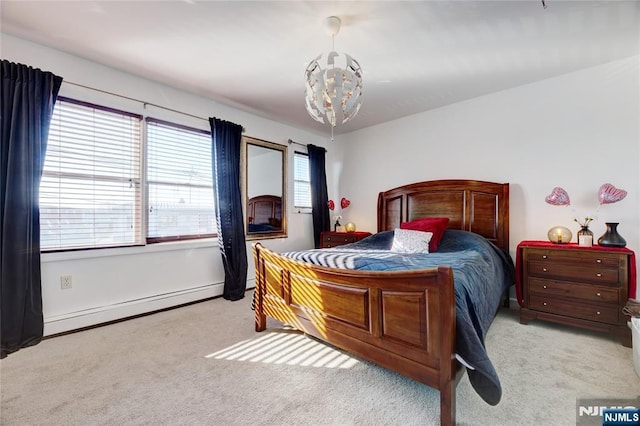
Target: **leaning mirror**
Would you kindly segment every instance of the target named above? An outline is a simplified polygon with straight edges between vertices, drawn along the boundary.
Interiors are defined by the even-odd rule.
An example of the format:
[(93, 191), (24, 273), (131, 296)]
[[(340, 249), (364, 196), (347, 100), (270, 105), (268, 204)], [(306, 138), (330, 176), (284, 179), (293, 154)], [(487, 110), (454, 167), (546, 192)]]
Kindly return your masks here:
[(244, 170), (245, 182), (245, 218), (247, 239), (277, 238), (286, 236), (286, 168), (287, 150), (286, 146), (248, 137), (244, 137), (245, 166)]

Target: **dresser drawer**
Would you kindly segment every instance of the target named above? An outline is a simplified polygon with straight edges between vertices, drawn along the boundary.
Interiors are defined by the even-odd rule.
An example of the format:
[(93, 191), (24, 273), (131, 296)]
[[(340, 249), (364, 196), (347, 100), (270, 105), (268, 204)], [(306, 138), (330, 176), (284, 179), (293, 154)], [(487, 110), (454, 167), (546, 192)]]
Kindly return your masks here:
[(619, 306), (595, 305), (586, 303), (574, 302), (564, 300), (552, 297), (547, 297), (535, 295), (531, 295), (529, 299), (529, 305), (530, 309), (571, 317), (579, 318), (594, 321), (614, 324), (619, 321)]
[(616, 268), (594, 267), (590, 263), (588, 267), (581, 263), (563, 263), (556, 261), (533, 261), (531, 260), (527, 263), (529, 276), (545, 278), (554, 278), (570, 280), (570, 281), (589, 282), (607, 285), (618, 286), (620, 281), (620, 269)]
[(557, 263), (572, 264), (578, 264), (589, 267), (619, 268), (624, 262), (627, 257), (612, 253), (588, 251), (583, 251), (544, 249), (525, 249), (526, 261), (533, 261)]
[(612, 288), (602, 287), (590, 285), (585, 285), (561, 281), (550, 280), (546, 280), (535, 278), (529, 278), (528, 285), (530, 294), (543, 297), (558, 296), (579, 299), (586, 301), (600, 302), (618, 304), (619, 302), (619, 290)]

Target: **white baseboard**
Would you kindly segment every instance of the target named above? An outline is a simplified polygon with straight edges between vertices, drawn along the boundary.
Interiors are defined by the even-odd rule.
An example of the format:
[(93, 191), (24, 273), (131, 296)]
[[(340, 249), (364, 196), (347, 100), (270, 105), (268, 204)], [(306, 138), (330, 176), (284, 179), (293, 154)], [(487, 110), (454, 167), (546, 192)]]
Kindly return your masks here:
[(57, 316), (45, 317), (44, 322), (44, 336), (56, 334), (143, 314), (192, 302), (223, 295), (223, 283), (216, 283), (194, 288), (127, 301), (113, 305), (97, 307), (80, 311), (72, 312)]

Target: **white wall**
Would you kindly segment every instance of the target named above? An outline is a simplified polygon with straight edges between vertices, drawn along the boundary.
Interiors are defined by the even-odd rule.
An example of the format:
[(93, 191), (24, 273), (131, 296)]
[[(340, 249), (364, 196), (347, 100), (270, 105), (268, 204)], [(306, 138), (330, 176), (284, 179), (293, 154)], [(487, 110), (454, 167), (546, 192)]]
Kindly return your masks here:
[[(220, 253), (215, 240), (156, 244), (150, 246), (47, 254), (42, 255), (42, 285), (46, 335), (95, 324), (221, 294), (224, 277)], [(288, 140), (324, 146), (327, 138), (235, 109), (207, 99), (51, 49), (10, 36), (2, 34), (2, 58), (40, 68), (62, 76), (64, 80), (166, 107), (203, 118), (216, 117), (244, 125), (245, 135), (286, 145)], [(208, 130), (210, 126), (206, 120), (188, 117), (149, 106), (145, 109), (141, 103), (78, 87), (63, 82), (60, 95), (121, 109)], [(287, 225), (289, 237), (284, 239), (271, 239), (263, 241), (264, 246), (280, 251), (309, 248), (313, 246), (311, 217), (307, 214), (299, 214), (292, 209), (293, 201), (289, 196)], [(60, 275), (72, 275), (72, 289), (60, 289)], [(253, 286), (253, 261), (248, 242), (249, 286)], [(293, 146), (288, 149), (289, 176), (292, 176)], [(293, 185), (290, 179), (288, 193), (293, 195)]]
[[(343, 136), (344, 162), (339, 179), (340, 192), (353, 200), (347, 215), (362, 230), (376, 231), (375, 213), (378, 192), (413, 182), (436, 179), (472, 179), (510, 183), (510, 244), (512, 256), (519, 241), (527, 239), (546, 239), (547, 230), (554, 225), (565, 225), (575, 234), (579, 228), (572, 220), (574, 214), (585, 215), (594, 212), (598, 206), (597, 192), (600, 185), (607, 182), (628, 191), (628, 196), (619, 203), (602, 206), (591, 228), (596, 238), (605, 232), (605, 221), (620, 222), (619, 232), (627, 241), (629, 249), (640, 249), (640, 199), (639, 68), (640, 57), (637, 56), (478, 98), (375, 126)], [(568, 208), (546, 205), (544, 198), (556, 185), (566, 188), (573, 203)]]

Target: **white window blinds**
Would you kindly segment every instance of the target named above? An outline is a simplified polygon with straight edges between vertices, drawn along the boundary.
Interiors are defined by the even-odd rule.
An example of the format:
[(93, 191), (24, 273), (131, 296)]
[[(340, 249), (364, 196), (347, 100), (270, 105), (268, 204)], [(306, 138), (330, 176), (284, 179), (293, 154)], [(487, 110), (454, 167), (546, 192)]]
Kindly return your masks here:
[(147, 175), (148, 197), (148, 221), (147, 242), (154, 242), (176, 239), (197, 238), (212, 236), (216, 234), (211, 155), (211, 133), (159, 120), (147, 118)]
[(140, 164), (141, 130), (141, 116), (60, 97), (55, 105), (51, 121), (43, 173), (40, 188), (41, 245), (42, 250), (52, 250), (133, 245), (142, 243), (141, 228), (141, 168)]
[(312, 208), (311, 199), (311, 193), (309, 169), (309, 159), (307, 154), (296, 152), (294, 154), (294, 207), (299, 208)]

